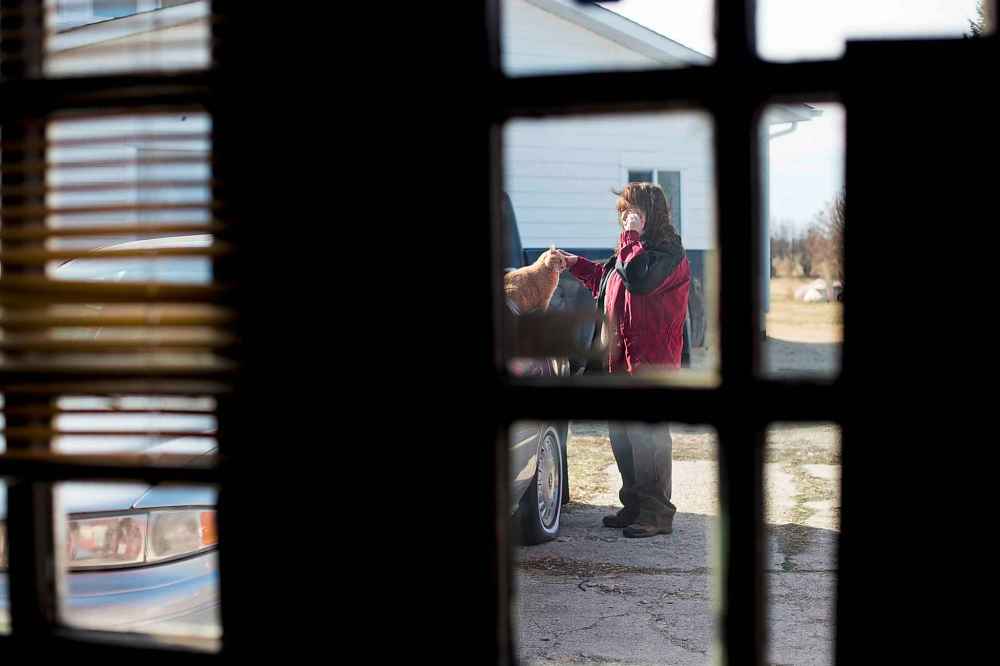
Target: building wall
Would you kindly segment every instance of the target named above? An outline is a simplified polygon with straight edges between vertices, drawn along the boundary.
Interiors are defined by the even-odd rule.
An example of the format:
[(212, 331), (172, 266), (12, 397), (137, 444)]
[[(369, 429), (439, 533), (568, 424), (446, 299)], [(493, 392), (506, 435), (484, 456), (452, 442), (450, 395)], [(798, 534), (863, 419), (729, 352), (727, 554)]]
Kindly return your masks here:
[[(713, 246), (714, 210), (711, 121), (705, 114), (657, 114), (653, 115), (596, 117), (513, 122), (504, 129), (504, 186), (512, 198), (524, 247), (542, 247), (552, 244), (580, 248), (608, 248), (615, 244), (617, 233), (613, 191), (626, 183), (628, 169), (657, 169), (681, 172), (683, 239), (689, 249), (705, 249)], [(523, 0), (502, 1), (502, 56), (506, 73), (514, 75), (572, 71), (660, 66), (652, 59)]]
[(522, 241), (525, 247), (547, 246), (552, 243), (569, 247), (613, 247), (618, 234), (613, 190), (619, 189), (626, 183), (629, 169), (656, 169), (680, 172), (682, 235), (685, 246), (690, 249), (709, 249), (714, 245), (715, 209), (711, 119), (703, 114), (660, 114), (656, 115), (599, 117), (518, 121), (508, 124), (503, 134), (503, 161), (504, 187), (509, 194), (517, 216)]

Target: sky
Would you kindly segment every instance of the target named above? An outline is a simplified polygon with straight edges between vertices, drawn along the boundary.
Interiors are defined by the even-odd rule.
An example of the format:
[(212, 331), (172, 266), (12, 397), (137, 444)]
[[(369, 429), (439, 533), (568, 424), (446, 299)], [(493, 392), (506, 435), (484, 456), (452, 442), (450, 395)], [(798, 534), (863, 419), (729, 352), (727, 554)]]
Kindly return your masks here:
[[(956, 37), (968, 32), (968, 21), (976, 17), (977, 0), (758, 0), (758, 48), (764, 58), (775, 60), (834, 58), (842, 54), (845, 38), (902, 37)], [(807, 225), (843, 185), (845, 113), (839, 105), (816, 105), (825, 112), (821, 117), (799, 124), (795, 132), (770, 140), (770, 194), (771, 218), (801, 228)], [(714, 55), (713, 0), (621, 0), (604, 6), (683, 44), (708, 55)]]

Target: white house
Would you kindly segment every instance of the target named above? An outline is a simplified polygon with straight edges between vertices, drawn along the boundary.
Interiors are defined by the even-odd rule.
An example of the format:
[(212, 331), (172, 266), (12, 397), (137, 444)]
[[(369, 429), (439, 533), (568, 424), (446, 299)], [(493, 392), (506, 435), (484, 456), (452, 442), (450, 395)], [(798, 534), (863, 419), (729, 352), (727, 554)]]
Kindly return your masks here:
[[(504, 131), (504, 186), (512, 201), (524, 248), (543, 248), (553, 244), (567, 248), (607, 252), (617, 239), (613, 191), (634, 180), (658, 182), (667, 193), (695, 274), (703, 277), (706, 255), (715, 248), (716, 212), (712, 119), (708, 113), (682, 112), (670, 113), (545, 119), (510, 122)], [(678, 67), (710, 63), (711, 58), (600, 6), (581, 6), (571, 0), (502, 0), (502, 65), (508, 76), (589, 71)], [(796, 123), (818, 116), (820, 112), (805, 104), (774, 106), (765, 114), (762, 131), (776, 136), (793, 130)], [(791, 123), (788, 130), (771, 131), (771, 125)], [(766, 304), (768, 275), (761, 283)], [(762, 266), (771, 264), (766, 255)]]
[[(513, 121), (504, 128), (503, 172), (505, 189), (511, 198), (524, 248), (543, 248), (553, 244), (598, 255), (609, 251), (617, 238), (613, 192), (634, 179), (658, 182), (667, 192), (695, 275), (703, 278), (706, 259), (714, 248), (716, 211), (712, 118), (705, 112), (666, 113)], [(60, 7), (54, 14), (54, 34), (47, 46), (46, 73), (57, 76), (99, 71), (200, 67), (208, 63), (210, 6), (207, 0), (80, 0)], [(600, 6), (582, 6), (571, 0), (501, 0), (502, 62), (506, 74), (514, 76), (561, 72), (678, 67), (711, 63), (711, 58)], [(775, 136), (793, 131), (797, 123), (816, 117), (820, 112), (804, 104), (771, 106), (762, 125), (762, 135)], [(178, 115), (174, 118), (130, 119), (131, 133), (184, 132), (196, 127), (208, 129), (209, 118)], [(134, 154), (138, 160), (170, 151), (206, 151), (202, 144), (146, 145), (138, 142), (116, 148), (122, 154)], [(135, 178), (184, 178), (182, 166), (135, 174)], [(175, 201), (209, 194), (191, 190), (152, 193)], [(99, 128), (65, 127), (59, 132), (85, 133)], [(132, 201), (150, 196), (137, 186)], [(766, 304), (767, 274), (760, 285)], [(789, 124), (789, 128), (772, 132), (771, 125)], [(765, 242), (762, 266), (770, 265)], [(766, 159), (762, 167), (766, 192)]]

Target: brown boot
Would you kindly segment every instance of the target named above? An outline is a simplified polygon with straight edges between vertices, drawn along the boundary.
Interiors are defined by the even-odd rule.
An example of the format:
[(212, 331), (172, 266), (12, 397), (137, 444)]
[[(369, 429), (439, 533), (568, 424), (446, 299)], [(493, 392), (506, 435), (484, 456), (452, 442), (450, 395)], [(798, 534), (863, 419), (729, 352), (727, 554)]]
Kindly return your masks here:
[(623, 529), (623, 536), (630, 538), (643, 538), (655, 536), (659, 534), (668, 534), (672, 533), (672, 525), (658, 526), (654, 524), (635, 523)]
[(612, 528), (623, 528), (632, 524), (638, 516), (639, 511), (636, 509), (625, 507), (613, 515), (604, 516), (602, 522), (604, 526)]

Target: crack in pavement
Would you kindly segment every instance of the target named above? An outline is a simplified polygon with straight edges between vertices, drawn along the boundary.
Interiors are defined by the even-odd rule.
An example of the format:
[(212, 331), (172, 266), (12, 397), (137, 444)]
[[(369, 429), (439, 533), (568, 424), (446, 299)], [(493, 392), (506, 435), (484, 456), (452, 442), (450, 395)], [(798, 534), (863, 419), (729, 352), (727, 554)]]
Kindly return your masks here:
[(680, 568), (659, 568), (571, 559), (554, 556), (547, 556), (524, 560), (517, 562), (517, 568), (525, 570), (543, 572), (553, 576), (564, 577), (574, 576), (582, 578), (592, 578), (602, 575), (624, 574), (647, 575), (674, 575), (683, 574), (706, 575), (712, 573), (712, 569), (708, 567)]
[(552, 638), (552, 643), (545, 652), (549, 652), (554, 648), (561, 647), (561, 640), (567, 635), (575, 632), (588, 630), (596, 628), (602, 622), (610, 619), (629, 616), (631, 612), (627, 612), (619, 614), (601, 616), (596, 620), (590, 624), (585, 626), (559, 631), (550, 631)]
[(664, 626), (662, 623), (666, 622), (666, 614), (661, 613), (649, 608), (643, 608), (648, 616), (648, 623), (652, 630), (664, 638), (667, 642), (684, 650), (690, 652), (704, 656), (709, 656), (708, 648), (704, 648), (698, 644), (695, 640), (672, 635), (670, 626)]
[[(544, 557), (517, 562), (517, 567), (522, 570), (536, 572), (558, 578), (575, 577), (583, 579), (578, 587), (590, 582), (594, 577), (617, 575), (709, 575), (714, 573), (714, 569), (707, 567), (683, 568), (661, 568), (643, 567), (603, 562), (594, 562), (583, 560), (573, 560), (557, 557)], [(838, 574), (838, 568), (822, 568), (814, 569), (795, 568), (791, 569), (766, 569), (765, 574)]]
[(589, 625), (562, 631), (556, 634), (556, 640), (559, 640), (566, 635), (572, 633), (595, 628), (597, 625), (606, 620), (621, 617), (626, 617), (632, 613), (627, 612), (619, 614), (603, 616), (600, 617)]

